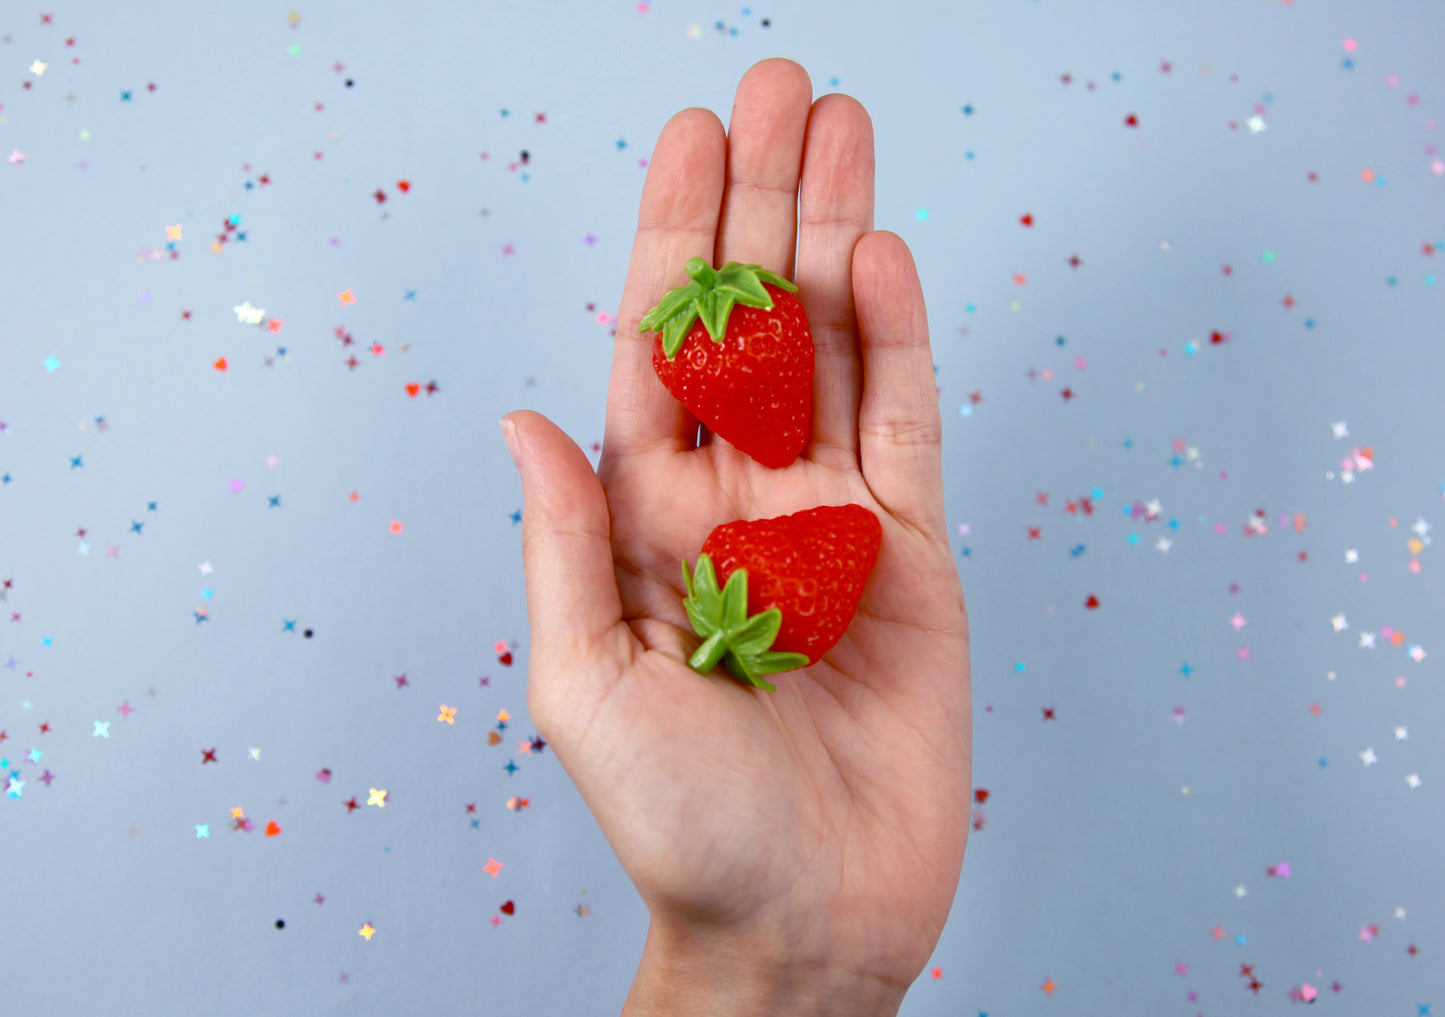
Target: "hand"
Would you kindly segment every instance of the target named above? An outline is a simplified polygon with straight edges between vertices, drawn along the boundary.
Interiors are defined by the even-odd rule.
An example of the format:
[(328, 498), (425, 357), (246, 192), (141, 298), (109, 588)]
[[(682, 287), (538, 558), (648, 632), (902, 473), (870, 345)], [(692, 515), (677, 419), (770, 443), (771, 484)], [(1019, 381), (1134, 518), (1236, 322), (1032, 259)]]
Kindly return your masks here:
[[(750, 68), (738, 87), (729, 136), (710, 110), (683, 109), (664, 127), (649, 168), (618, 323), (600, 464), (595, 475), (583, 451), (544, 416), (515, 410), (524, 498), (523, 545), (531, 640), (530, 715), (584, 798), (648, 907), (651, 920), (641, 968), (624, 1013), (708, 1013), (731, 993), (728, 1013), (893, 1013), (936, 947), (954, 897), (968, 833), (971, 737), (968, 625), (963, 593), (946, 533), (941, 460), (941, 424), (921, 285), (910, 253), (899, 236), (872, 230), (874, 168), (871, 120), (859, 102), (839, 94), (813, 100), (808, 74), (792, 61), (772, 58)], [(773, 676), (777, 693), (743, 687), (720, 666), (704, 677), (686, 664), (699, 643), (684, 611), (681, 561), (693, 561), (713, 526), (850, 502), (869, 507), (883, 524), (882, 549), (850, 629), (816, 666)], [(784, 469), (768, 469), (707, 432), (662, 385), (651, 367), (653, 336), (635, 331), (641, 316), (670, 289), (686, 283), (683, 264), (695, 254), (717, 267), (730, 259), (769, 267), (798, 285), (816, 346), (813, 432), (802, 456)]]

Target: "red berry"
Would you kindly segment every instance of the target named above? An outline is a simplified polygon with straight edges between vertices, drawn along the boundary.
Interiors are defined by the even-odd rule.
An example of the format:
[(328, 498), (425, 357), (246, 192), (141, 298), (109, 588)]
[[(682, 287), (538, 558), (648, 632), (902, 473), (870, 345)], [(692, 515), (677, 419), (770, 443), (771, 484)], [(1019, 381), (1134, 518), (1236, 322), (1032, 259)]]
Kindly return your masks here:
[[(852, 621), (881, 547), (882, 527), (872, 511), (852, 503), (841, 506), (824, 506), (770, 519), (735, 521), (718, 526), (708, 535), (699, 557), (696, 583), (683, 562), (689, 618), (705, 644), (689, 663), (705, 674), (722, 659), (735, 677), (773, 692), (774, 688), (759, 676), (814, 664), (843, 637)], [(726, 589), (736, 575), (746, 586), (745, 605), (729, 606)], [(750, 630), (737, 634), (745, 621)]]
[(779, 469), (792, 463), (808, 442), (811, 427), (814, 348), (806, 315), (791, 283), (756, 266), (730, 262), (718, 271), (696, 257), (687, 264), (692, 283), (674, 290), (640, 322), (639, 331), (657, 330), (652, 361), (655, 372), (666, 387), (707, 428), (765, 466)]

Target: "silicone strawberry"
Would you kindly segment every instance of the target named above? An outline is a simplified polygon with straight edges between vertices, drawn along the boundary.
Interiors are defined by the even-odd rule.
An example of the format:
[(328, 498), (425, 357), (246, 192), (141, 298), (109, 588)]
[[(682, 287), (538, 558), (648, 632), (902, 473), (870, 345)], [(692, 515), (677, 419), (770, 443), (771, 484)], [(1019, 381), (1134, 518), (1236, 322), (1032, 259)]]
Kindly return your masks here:
[(716, 271), (699, 256), (688, 260), (685, 270), (693, 282), (671, 291), (639, 321), (639, 333), (658, 332), (653, 351), (653, 369), (670, 392), (709, 429), (763, 465), (773, 468), (785, 467), (799, 455), (808, 440), (811, 424), (814, 347), (809, 326), (794, 284), (757, 265), (731, 261)]
[(841, 506), (824, 506), (779, 517), (751, 521), (738, 520), (715, 527), (704, 542), (694, 577), (686, 560), (681, 563), (687, 596), (683, 602), (694, 630), (705, 641), (689, 660), (690, 668), (707, 675), (721, 660), (738, 681), (773, 693), (777, 689), (761, 676), (795, 669), (816, 663), (845, 633), (853, 617), (881, 547), (882, 527), (872, 511), (853, 503)]

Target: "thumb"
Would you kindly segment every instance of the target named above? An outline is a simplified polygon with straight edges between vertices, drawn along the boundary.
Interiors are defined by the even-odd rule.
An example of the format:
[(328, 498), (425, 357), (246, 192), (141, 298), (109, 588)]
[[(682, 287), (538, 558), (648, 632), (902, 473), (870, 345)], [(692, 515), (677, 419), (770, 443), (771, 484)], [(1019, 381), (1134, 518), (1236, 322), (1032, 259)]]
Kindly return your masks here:
[(541, 704), (588, 699), (588, 690), (576, 688), (578, 663), (597, 655), (597, 642), (622, 619), (622, 611), (610, 541), (610, 513), (604, 490), (585, 454), (566, 433), (541, 414), (520, 409), (500, 418), (505, 437), (510, 423), (515, 427), (509, 446), (520, 474), (524, 501), (522, 543), (531, 647), (530, 698)]

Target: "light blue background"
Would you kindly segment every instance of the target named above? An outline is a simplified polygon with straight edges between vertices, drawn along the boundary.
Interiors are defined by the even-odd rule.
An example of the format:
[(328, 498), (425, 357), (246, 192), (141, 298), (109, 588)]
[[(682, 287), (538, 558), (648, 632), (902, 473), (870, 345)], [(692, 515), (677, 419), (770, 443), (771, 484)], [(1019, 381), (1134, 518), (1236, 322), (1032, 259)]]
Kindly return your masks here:
[[(948, 520), (974, 633), (976, 822), (948, 929), (902, 1011), (907, 1016), (1282, 1013), (1296, 987), (1319, 990), (1321, 1012), (1408, 1016), (1444, 1010), (1440, 566), (1428, 528), (1441, 520), (1442, 267), (1445, 263), (1445, 17), (1438, 2), (1272, 2), (706, 3), (305, 3), (293, 28), (284, 4), (92, 3), (0, 6), (0, 160), (0, 233), (0, 617), (0, 890), (5, 1014), (606, 1014), (620, 1009), (643, 946), (647, 913), (550, 749), (525, 753), (528, 643), (520, 545), (521, 489), (494, 422), (517, 407), (545, 412), (594, 456), (602, 437), (611, 337), (648, 156), (667, 117), (689, 105), (728, 115), (738, 78), (757, 59), (784, 54), (869, 108), (877, 140), (877, 223), (909, 241), (925, 286), (942, 408)], [(248, 302), (281, 328), (241, 324), (233, 308)]]

